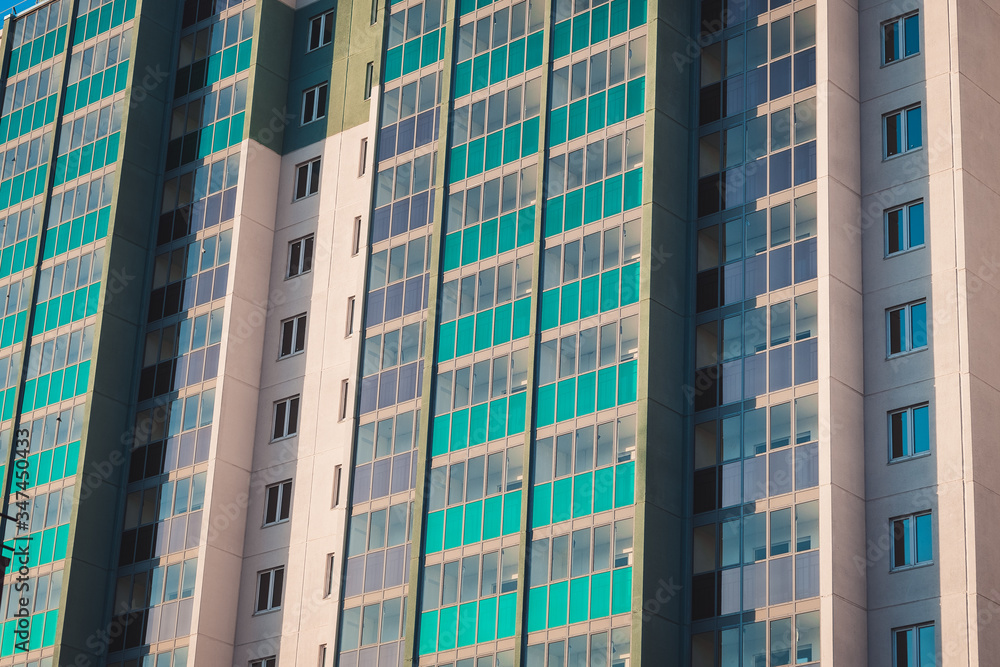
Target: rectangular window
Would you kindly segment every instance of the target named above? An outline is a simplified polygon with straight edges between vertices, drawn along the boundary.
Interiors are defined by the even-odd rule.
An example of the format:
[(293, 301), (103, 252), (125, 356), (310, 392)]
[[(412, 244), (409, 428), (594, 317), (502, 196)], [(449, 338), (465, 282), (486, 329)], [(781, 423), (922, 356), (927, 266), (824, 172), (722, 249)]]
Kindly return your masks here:
[(887, 357), (927, 347), (926, 301), (920, 301), (887, 310)]
[(279, 354), (279, 359), (295, 355), (304, 351), (307, 314), (302, 314), (295, 317), (285, 320), (281, 322), (281, 340)]
[(273, 424), (273, 435), (272, 440), (277, 440), (295, 435), (297, 432), (297, 422), (299, 410), (300, 396), (295, 396), (274, 403)]
[(365, 100), (370, 99), (373, 85), (374, 71), (374, 65), (373, 61), (367, 63), (366, 68), (365, 80), (364, 97)]
[(359, 178), (365, 175), (367, 162), (368, 139), (366, 138), (361, 139), (359, 162), (359, 169), (358, 176)]
[(332, 507), (339, 507), (340, 497), (342, 466), (340, 465), (336, 465), (335, 469), (333, 485), (333, 490)]
[(937, 658), (935, 633), (933, 623), (919, 625), (892, 630), (893, 640), (893, 667), (936, 667), (939, 663)]
[(326, 564), (325, 582), (324, 593), (324, 597), (330, 597), (333, 592), (333, 587), (335, 572), (335, 554), (331, 553), (327, 555)]
[(305, 90), (303, 94), (301, 121), (302, 125), (308, 124), (325, 117), (327, 112), (328, 90), (328, 84), (325, 82), (321, 84)]
[(348, 297), (346, 319), (346, 330), (345, 337), (350, 337), (354, 332), (355, 303), (356, 303), (355, 297)]
[(292, 278), (311, 271), (314, 243), (314, 236), (310, 235), (291, 242), (289, 246), (287, 277)]
[(919, 14), (915, 12), (908, 15), (892, 19), (882, 25), (882, 42), (883, 64), (888, 64), (919, 54)]
[(276, 659), (275, 655), (270, 657), (254, 660), (249, 663), (251, 667), (276, 667)]
[(895, 411), (889, 413), (889, 455), (891, 461), (907, 458), (929, 452), (930, 447), (929, 428), (929, 408), (928, 404), (924, 404)]
[(372, 0), (371, 10), (370, 25), (376, 25), (378, 18), (378, 10), (379, 0)]
[(319, 652), (318, 667), (326, 667), (327, 648), (325, 644), (319, 646)]
[(334, 11), (329, 11), (310, 20), (309, 33), (309, 40), (307, 52), (315, 50), (332, 42), (334, 27)]
[(308, 162), (296, 166), (295, 197), (293, 198), (297, 201), (317, 193), (319, 188), (321, 160), (319, 157)]
[(347, 416), (348, 392), (349, 387), (348, 380), (344, 379), (341, 384), (340, 410), (339, 411), (339, 420), (344, 420)]
[(921, 200), (910, 204), (887, 210), (885, 214), (885, 255), (889, 256), (915, 248), (921, 247), (925, 244), (924, 210), (924, 204)]
[(262, 571), (257, 573), (257, 592), (255, 606), (255, 613), (267, 612), (280, 609), (283, 589), (284, 566), (274, 568)]
[(292, 485), (291, 479), (283, 482), (267, 486), (265, 490), (266, 496), (265, 516), (263, 525), (266, 526), (289, 520)]
[(883, 116), (884, 144), (884, 157), (888, 158), (920, 148), (922, 144), (922, 112), (920, 104), (892, 112)]
[(359, 252), (360, 248), (362, 217), (357, 215), (354, 220), (354, 228), (352, 242), (352, 256), (356, 256)]
[(891, 569), (895, 570), (913, 566), (931, 563), (933, 558), (932, 550), (933, 534), (931, 516), (929, 512), (891, 519), (892, 540)]

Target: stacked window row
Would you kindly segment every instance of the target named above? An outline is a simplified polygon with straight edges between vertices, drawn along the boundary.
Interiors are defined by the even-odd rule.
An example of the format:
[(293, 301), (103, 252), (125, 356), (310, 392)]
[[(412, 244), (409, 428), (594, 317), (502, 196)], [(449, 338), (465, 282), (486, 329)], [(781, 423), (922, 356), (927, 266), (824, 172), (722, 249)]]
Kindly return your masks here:
[(100, 41), (92, 46), (75, 51), (70, 57), (68, 82), (65, 92), (63, 113), (68, 114), (116, 93), (123, 91), (127, 83), (132, 37), (132, 29), (127, 29), (119, 34)]
[(369, 665), (383, 665), (390, 667), (399, 664), (405, 656), (403, 641), (398, 641), (404, 636), (406, 621), (406, 597), (386, 599), (377, 603), (343, 609), (341, 619), (339, 664), (343, 667), (363, 667)]
[(482, 173), (538, 152), (539, 126), (539, 116), (541, 108), (541, 78), (537, 77), (525, 83), (494, 94), (489, 97), (455, 109), (452, 114), (450, 140), (452, 150), (449, 166), (449, 182), (453, 183)]
[(148, 332), (146, 338), (145, 358), (140, 380), (138, 401), (147, 400), (195, 384), (215, 378), (218, 370), (224, 308), (217, 308), (211, 312)]
[[(182, 562), (154, 568), (131, 576), (119, 577), (116, 588), (114, 623), (125, 630), (112, 638), (108, 651), (118, 651), (189, 635), (194, 604), (193, 598), (196, 580), (197, 558), (191, 558)], [(169, 665), (170, 652), (156, 655), (157, 665)], [(183, 654), (184, 662), (177, 662), (179, 649), (174, 652), (174, 666), (186, 665), (186, 649)]]
[(40, 334), (91, 315), (96, 314), (100, 292), (100, 279), (103, 268), (104, 248), (100, 247), (90, 252), (43, 269), (39, 273), (34, 322), (33, 335)]
[(236, 194), (240, 164), (240, 154), (234, 154), (165, 181), (157, 239), (157, 244), (162, 245), (233, 219), (235, 214)]
[(24, 337), (27, 309), (31, 302), (31, 278), (27, 277), (19, 281), (0, 286), (0, 298), (4, 304), (0, 309), (0, 348), (5, 348), (22, 341)]
[(119, 565), (127, 565), (196, 547), (199, 543), (207, 473), (202, 472), (190, 476), (170, 481), (139, 491), (133, 491), (128, 494), (119, 557)]
[[(187, 424), (180, 421), (183, 411), (183, 403), (179, 401), (174, 405), (169, 404), (159, 408), (143, 410), (138, 413), (134, 430), (135, 441), (130, 457), (129, 483), (136, 482), (206, 461), (208, 457), (211, 437), (211, 426), (199, 426), (198, 404), (189, 405)], [(202, 395), (214, 401), (214, 393), (210, 390)], [(212, 405), (204, 405), (202, 409), (211, 410)]]
[(531, 632), (577, 623), (630, 611), (632, 582), (633, 520), (629, 518), (609, 524), (580, 529), (568, 534), (532, 540), (530, 553), (527, 631)]
[(86, 393), (89, 384), (93, 337), (93, 325), (89, 325), (80, 331), (62, 335), (41, 345), (32, 345), (28, 362), (27, 377), (24, 386), (22, 411), (27, 412)]
[(535, 528), (630, 505), (634, 502), (635, 454), (636, 421), (634, 414), (617, 419), (617, 439), (615, 438), (616, 422), (610, 421), (584, 427), (552, 437), (538, 438), (534, 452), (533, 472), (534, 490), (532, 505), (531, 526)]
[(81, 0), (77, 8), (74, 29), (74, 46), (112, 29), (134, 18), (136, 7), (136, 0)]
[[(817, 275), (816, 194), (809, 194), (767, 210), (753, 211), (717, 226), (707, 227), (699, 232), (696, 308), (700, 312), (754, 298), (767, 292), (814, 279)], [(794, 236), (791, 224), (794, 211)]]
[[(425, 323), (413, 323), (398, 329), (369, 337), (365, 340), (362, 366), (361, 403), (360, 414), (365, 414), (378, 408), (382, 408), (413, 399), (417, 396), (423, 350), (422, 330)], [(425, 239), (418, 239), (421, 249)]]
[[(26, 424), (32, 434), (30, 452), (28, 459), (30, 488), (76, 475), (78, 466), (79, 442), (82, 432), (84, 413), (84, 404), (79, 404), (72, 408), (53, 412), (35, 419)], [(12, 369), (18, 368), (12, 364)]]
[(175, 99), (195, 92), (249, 68), (251, 56), (255, 14), (255, 7), (251, 6), (243, 11), (231, 15), (226, 19), (215, 22), (196, 32), (190, 33), (181, 38), (174, 92)]
[(426, 307), (429, 294), (429, 272), (431, 258), (430, 239), (424, 237), (370, 254), (366, 320), (365, 327), (386, 323), (402, 316), (418, 312)]
[[(16, 82), (8, 82), (5, 89), (9, 93), (4, 96), (2, 116), (0, 120), (0, 143), (11, 141), (22, 135), (40, 128), (54, 120), (56, 112), (56, 101), (61, 79), (61, 62), (51, 67), (42, 69), (27, 76)], [(54, 69), (56, 74), (52, 75)]]
[[(621, 45), (560, 68), (553, 72), (549, 122), (549, 145), (553, 147), (640, 115), (645, 109), (646, 36), (642, 36)], [(641, 151), (641, 138), (637, 150)]]
[(217, 14), (223, 13), (228, 9), (241, 5), (244, 0), (184, 0), (182, 14), (182, 28), (188, 28), (196, 23), (210, 18)]
[(356, 514), (351, 517), (347, 551), (348, 558), (345, 570), (345, 585), (343, 594), (346, 598), (402, 585), (408, 582), (410, 541), (413, 520), (411, 502), (402, 502), (389, 507), (364, 513)]
[(437, 455), (474, 446), (524, 432), (525, 421), (526, 395), (530, 354), (529, 349), (521, 349), (497, 357), (439, 373), (435, 379), (435, 412), (431, 440), (432, 455)]
[(62, 127), (56, 164), (54, 185), (61, 185), (117, 161), (121, 124), (122, 99), (70, 121), (65, 121)]
[(357, 452), (355, 459), (354, 480), (351, 503), (356, 504), (411, 490), (416, 483), (417, 457), (414, 449), (414, 429), (419, 426), (419, 410), (414, 412), (404, 412), (375, 423), (362, 424), (358, 428)]
[[(27, 558), (27, 566), (31, 568), (65, 559), (68, 545), (69, 523), (74, 501), (75, 486), (71, 485), (48, 493), (34, 494), (30, 501), (30, 523), (26, 531), (18, 531), (21, 540), (30, 539), (32, 545)], [(16, 573), (20, 565), (20, 559), (12, 559), (6, 574)], [(10, 528), (14, 528), (13, 521)]]
[(420, 79), (386, 91), (382, 97), (381, 106), (381, 128), (378, 141), (378, 161), (382, 161), (431, 143), (437, 140), (439, 122), (439, 110), (437, 105), (440, 94), (441, 78), (437, 72), (431, 72)]
[[(30, 54), (23, 65), (13, 65), (22, 58), (13, 56), (11, 60), (12, 64), (8, 77), (48, 58), (32, 56), (37, 48), (44, 51), (45, 38), (53, 39), (58, 43), (62, 43), (66, 40), (57, 38), (59, 29), (66, 25), (73, 5), (72, 0), (56, 0), (29, 13), (23, 18), (14, 22), (14, 32), (11, 42), (12, 50), (22, 54), (26, 52)], [(65, 30), (61, 30), (61, 34), (65, 35)]]
[(2, 155), (3, 167), (2, 182), (0, 182), (0, 209), (16, 205), (42, 193), (45, 189), (48, 166), (47, 158), (52, 137), (52, 132), (48, 131), (40, 137), (23, 141), (15, 147), (11, 147)]
[(819, 501), (811, 501), (782, 509), (745, 515), (695, 528), (693, 541), (692, 618), (698, 620), (737, 613), (819, 596)]
[(489, 16), (462, 24), (458, 30), (454, 91), (454, 98), (457, 99), (540, 66), (542, 62), (542, 31), (544, 19), (544, 3), (540, 0), (527, 0), (508, 7), (500, 8)]
[(586, 48), (622, 33), (629, 29), (644, 26), (646, 22), (646, 4), (640, 0), (562, 0), (558, 0), (555, 4), (553, 36), (553, 58), (559, 58)]
[(216, 235), (193, 241), (184, 246), (158, 254), (155, 259), (152, 289), (148, 311), (147, 321), (151, 322), (212, 301), (226, 295), (232, 239), (232, 229), (226, 229)]
[(44, 204), (39, 203), (31, 207), (12, 212), (7, 216), (0, 216), (0, 245), (2, 249), (0, 253), (0, 280), (24, 269), (29, 260), (34, 257)]
[[(692, 638), (692, 667), (740, 666), (755, 667), (819, 664), (820, 654), (820, 613), (815, 611), (798, 614), (792, 617), (763, 621), (722, 629), (718, 633), (710, 632), (695, 634)], [(933, 652), (933, 626), (930, 626), (929, 643)], [(921, 667), (932, 667), (936, 662), (920, 663)], [(913, 663), (902, 662), (897, 664), (901, 667), (911, 667)]]
[(631, 629), (627, 626), (587, 636), (581, 635), (547, 643), (531, 644), (526, 647), (526, 664), (530, 667), (566, 667), (568, 662), (569, 667), (607, 667), (628, 667), (631, 654)]
[(166, 165), (166, 169), (170, 170), (190, 163), (241, 141), (245, 115), (248, 78), (243, 78), (230, 85), (208, 93), (185, 104), (179, 104), (173, 109)]
[(376, 208), (372, 220), (372, 243), (376, 243), (405, 233), (426, 227), (433, 212), (437, 152), (415, 157), (412, 162), (407, 162), (380, 171), (376, 178)]
[(635, 401), (637, 388), (638, 316), (631, 316), (608, 324), (588, 328), (566, 336), (541, 342), (539, 346), (537, 408), (535, 417), (538, 428)]
[(772, 406), (759, 408), (713, 421), (697, 424), (695, 428), (695, 476), (693, 510), (697, 514), (814, 487), (818, 485), (818, 442), (819, 434), (818, 397), (814, 394)]
[(115, 174), (113, 172), (52, 195), (46, 226), (45, 244), (42, 254), (43, 259), (49, 259), (106, 237), (110, 219), (110, 208), (114, 185)]
[(389, 16), (387, 50), (384, 55), (383, 82), (388, 83), (424, 67), (432, 65), (443, 58), (446, 41), (446, 29), (443, 25), (444, 4), (439, 0), (425, 0), (425, 2), (392, 12)]

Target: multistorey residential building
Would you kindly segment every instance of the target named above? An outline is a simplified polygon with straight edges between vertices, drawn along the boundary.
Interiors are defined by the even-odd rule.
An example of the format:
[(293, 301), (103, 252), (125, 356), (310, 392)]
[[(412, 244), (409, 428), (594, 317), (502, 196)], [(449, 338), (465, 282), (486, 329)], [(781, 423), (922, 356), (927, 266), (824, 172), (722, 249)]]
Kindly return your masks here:
[(857, 665), (912, 667), (990, 664), (1000, 597), (991, 567), (997, 487), (991, 437), (999, 377), (988, 348), (998, 286), (993, 117), (1000, 91), (987, 54), (1000, 11), (983, 2), (800, 0), (176, 0), (46, 0), (6, 18), (2, 35), (0, 142), (0, 378), (0, 419), (7, 513), (0, 666), (235, 667), (553, 667)]

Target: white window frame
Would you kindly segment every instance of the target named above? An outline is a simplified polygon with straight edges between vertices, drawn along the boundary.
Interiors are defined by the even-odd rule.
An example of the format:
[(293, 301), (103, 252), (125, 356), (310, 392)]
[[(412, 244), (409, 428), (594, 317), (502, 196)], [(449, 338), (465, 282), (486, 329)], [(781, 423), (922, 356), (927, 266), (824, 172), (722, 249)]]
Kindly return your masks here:
[[(320, 188), (321, 169), (322, 157), (317, 157), (296, 165), (295, 170), (295, 176), (293, 186), (293, 201), (300, 201), (317, 194)], [(300, 183), (304, 174), (305, 178), (305, 189), (304, 193), (300, 194)]]
[[(890, 573), (934, 564), (933, 553), (934, 548), (933, 523), (933, 518), (931, 510), (926, 510), (907, 515), (899, 516), (890, 519), (889, 526), (890, 545), (889, 554)], [(917, 545), (918, 541), (917, 530), (917, 518), (925, 516), (931, 517), (931, 534), (930, 538), (932, 555), (930, 559), (922, 561), (917, 560)], [(909, 523), (908, 547), (913, 561), (898, 565), (894, 564), (896, 560), (895, 531), (896, 524), (902, 522)]]
[[(280, 326), (278, 360), (284, 359), (302, 354), (305, 349), (305, 333), (307, 329), (307, 313), (302, 313), (293, 317), (281, 321)], [(286, 336), (286, 329), (290, 329), (290, 350), (286, 353), (284, 349)], [(296, 348), (301, 337), (302, 348)]]
[[(920, 199), (898, 206), (884, 210), (884, 238), (885, 258), (893, 257), (907, 252), (925, 247), (927, 230), (926, 221), (926, 206), (924, 206), (924, 200)], [(916, 206), (922, 206), (924, 210), (924, 222), (923, 227), (924, 241), (915, 245), (911, 244), (910, 231), (910, 223), (911, 209)], [(890, 250), (889, 243), (890, 215), (897, 212), (901, 213), (902, 219), (901, 227), (903, 231), (902, 246), (900, 250)]]
[[(298, 419), (301, 405), (300, 395), (295, 395), (275, 402), (274, 401), (272, 415), (272, 442), (282, 440), (297, 436)], [(276, 429), (278, 422), (278, 416), (279, 406), (285, 406), (281, 435), (275, 437)], [(294, 424), (290, 422), (289, 414), (293, 411), (290, 409), (294, 404), (296, 416)]]
[[(928, 628), (934, 628), (935, 624), (931, 622), (901, 627), (892, 629), (892, 663), (893, 667), (900, 667), (901, 663), (899, 661), (901, 657), (897, 655), (897, 646), (898, 648), (897, 635), (904, 633), (912, 633), (911, 638), (907, 642), (912, 660), (901, 666), (906, 667), (911, 664), (921, 667), (920, 662), (920, 630)], [(935, 635), (935, 650), (937, 647), (937, 638)]]
[(249, 662), (250, 667), (276, 667), (276, 656), (269, 656), (269, 657), (257, 659), (253, 660)]
[[(886, 336), (886, 358), (894, 358), (917, 351), (927, 349), (929, 342), (929, 329), (927, 313), (927, 302), (925, 298), (885, 310), (886, 312), (885, 328)], [(924, 336), (925, 340), (923, 345), (915, 346), (913, 340), (913, 320), (912, 311), (914, 306), (924, 305), (924, 325), (925, 329)], [(891, 321), (893, 313), (903, 311), (905, 319), (902, 326), (903, 340), (902, 350), (892, 352)]]
[[(324, 82), (303, 90), (302, 97), (302, 108), (300, 120), (300, 125), (307, 125), (322, 119), (327, 116), (329, 88), (328, 82)], [(312, 100), (308, 99), (312, 93)]]
[[(887, 429), (888, 459), (891, 463), (929, 456), (931, 452), (930, 441), (926, 451), (915, 452), (915, 411), (921, 409), (927, 409), (929, 422), (929, 403), (925, 402), (887, 412)], [(903, 445), (904, 453), (899, 456), (893, 456), (893, 418), (897, 415), (903, 415), (906, 432), (905, 441)]]
[[(290, 513), (292, 480), (288, 479), (265, 487), (265, 499), (264, 516), (262, 526), (266, 527), (290, 521)], [(268, 521), (268, 516), (272, 500), (272, 494), (274, 498), (275, 509), (274, 514), (276, 518), (272, 521)], [(284, 503), (285, 488), (289, 488), (288, 495), (288, 503)]]
[[(257, 572), (256, 581), (256, 586), (254, 600), (254, 614), (262, 614), (280, 610), (282, 607), (282, 599), (284, 590), (284, 573), (285, 567), (282, 565)], [(260, 597), (262, 580), (265, 575), (270, 575), (268, 581), (268, 595), (267, 606), (263, 608), (259, 608)], [(277, 602), (274, 599), (274, 588), (275, 574), (281, 572), (281, 579), (282, 583)]]
[[(330, 24), (334, 25), (334, 16), (335, 10), (331, 10), (310, 19), (307, 40), (307, 53), (310, 53), (333, 42), (333, 29), (330, 30), (329, 39), (324, 41), (327, 25)], [(313, 27), (318, 24), (319, 28), (319, 39), (318, 44), (313, 45)]]
[[(887, 160), (895, 158), (901, 155), (907, 154), (923, 149), (923, 132), (922, 128), (924, 116), (921, 102), (891, 111), (882, 116), (882, 138), (883, 160)], [(920, 145), (909, 148), (906, 147), (906, 141), (908, 134), (908, 112), (919, 108), (921, 112)], [(900, 132), (902, 143), (899, 151), (891, 155), (888, 152), (888, 140), (889, 136), (888, 127), (888, 120), (894, 116), (899, 116)]]
[[(315, 238), (313, 234), (310, 234), (290, 241), (288, 247), (288, 254), (286, 266), (286, 279), (294, 278), (311, 272), (315, 243)], [(298, 256), (298, 272), (292, 274), (292, 258), (297, 254)], [(306, 263), (308, 260), (308, 268), (303, 268)]]
[[(920, 24), (919, 11), (915, 11), (902, 15), (898, 16), (884, 22), (880, 26), (880, 56), (883, 66), (891, 65), (917, 56), (921, 53), (920, 48)], [(916, 16), (918, 18), (917, 45), (917, 50), (906, 56), (906, 44), (905, 21)], [(897, 30), (898, 42), (897, 44), (899, 56), (892, 60), (887, 61), (885, 58), (886, 52), (886, 44), (885, 40), (886, 32), (886, 28), (894, 24), (898, 26)]]

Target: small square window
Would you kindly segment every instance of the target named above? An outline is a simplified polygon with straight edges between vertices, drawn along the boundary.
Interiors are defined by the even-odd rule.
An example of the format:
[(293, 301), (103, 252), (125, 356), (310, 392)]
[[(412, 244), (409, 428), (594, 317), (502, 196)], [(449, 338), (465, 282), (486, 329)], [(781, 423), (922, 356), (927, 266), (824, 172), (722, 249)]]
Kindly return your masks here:
[(929, 623), (892, 630), (893, 641), (892, 654), (893, 652), (892, 667), (937, 667), (939, 663), (937, 655), (934, 623)]
[(319, 188), (321, 160), (319, 157), (308, 162), (296, 166), (295, 199), (297, 201), (317, 193)]
[(929, 419), (929, 407), (927, 403), (888, 413), (889, 443), (889, 456), (891, 461), (908, 458), (929, 452), (930, 448)]
[(297, 434), (297, 422), (299, 410), (300, 396), (295, 396), (274, 403), (272, 440), (277, 440), (292, 436)]
[(277, 610), (281, 608), (284, 578), (284, 566), (257, 572), (257, 592), (255, 604), (255, 614)]
[(926, 301), (920, 301), (887, 310), (887, 356), (892, 356), (927, 347)]
[(309, 32), (309, 40), (307, 52), (310, 52), (331, 43), (333, 38), (334, 24), (334, 11), (330, 11), (310, 19)]
[(267, 486), (265, 490), (266, 501), (264, 521), (263, 525), (267, 526), (283, 522), (288, 520), (290, 515), (290, 509), (292, 485), (291, 479), (280, 483)]
[(889, 256), (915, 248), (922, 247), (925, 242), (924, 204), (921, 200), (910, 204), (887, 210), (885, 214), (885, 256)]
[(279, 354), (279, 359), (295, 355), (303, 351), (305, 344), (306, 324), (307, 316), (304, 314), (285, 320), (281, 322), (281, 338)]
[(922, 144), (922, 109), (920, 105), (916, 105), (892, 112), (883, 116), (884, 144), (884, 157), (888, 158), (920, 148)]
[(883, 64), (889, 64), (919, 54), (919, 16), (917, 12), (908, 15), (895, 18), (883, 24), (881, 33), (882, 45)]
[(891, 519), (892, 542), (890, 570), (896, 570), (931, 563), (933, 559), (933, 539), (932, 516), (929, 511), (917, 514)]
[(287, 277), (290, 278), (298, 276), (311, 271), (314, 243), (314, 236), (310, 235), (293, 241), (289, 244), (289, 249), (287, 269)]
[(328, 92), (328, 84), (325, 82), (319, 85), (306, 89), (303, 93), (301, 124), (305, 125), (325, 117), (327, 112)]

